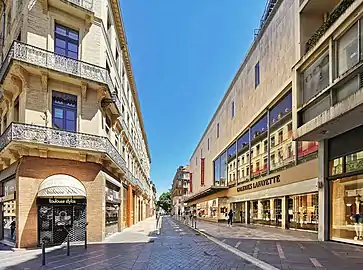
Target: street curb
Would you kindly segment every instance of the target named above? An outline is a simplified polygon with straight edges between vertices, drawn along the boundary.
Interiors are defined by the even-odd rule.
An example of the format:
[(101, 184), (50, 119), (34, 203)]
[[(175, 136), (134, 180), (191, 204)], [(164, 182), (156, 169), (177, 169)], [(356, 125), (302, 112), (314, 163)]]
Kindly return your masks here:
[(239, 250), (229, 245), (224, 243), (213, 237), (203, 232), (188, 225), (184, 224), (180, 221), (179, 221), (175, 219), (174, 220), (192, 229), (201, 235), (202, 235), (211, 241), (240, 257), (245, 260), (264, 270), (280, 270), (280, 269), (273, 266), (250, 255)]

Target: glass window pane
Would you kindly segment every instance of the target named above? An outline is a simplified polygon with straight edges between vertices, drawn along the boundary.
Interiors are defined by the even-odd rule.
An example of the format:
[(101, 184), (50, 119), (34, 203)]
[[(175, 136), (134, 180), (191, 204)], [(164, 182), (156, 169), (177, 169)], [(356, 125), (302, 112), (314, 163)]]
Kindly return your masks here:
[(303, 88), (302, 95), (300, 105), (305, 103), (318, 94), (318, 93), (329, 85), (329, 54), (327, 50), (322, 56), (307, 69), (303, 72), (302, 77), (302, 90)]
[(69, 33), (68, 34), (69, 38), (74, 39), (72, 40), (77, 40), (79, 39), (79, 35), (78, 31), (76, 31), (69, 29)]
[(66, 120), (66, 128), (64, 128), (68, 131), (76, 131), (76, 121)]
[(66, 33), (66, 27), (62, 26), (58, 24), (56, 24), (55, 27), (55, 32), (64, 36), (68, 35)]
[(63, 117), (63, 109), (58, 108), (54, 108), (54, 117), (57, 118), (63, 119), (64, 115)]
[(78, 53), (78, 44), (70, 43), (68, 43), (68, 50), (75, 53)]
[(359, 60), (358, 49), (358, 24), (355, 24), (352, 28), (341, 37), (338, 41), (337, 48), (338, 46), (338, 76), (342, 75), (344, 73), (352, 67), (357, 64)]
[(76, 117), (76, 115), (75, 111), (68, 111), (70, 110), (66, 111), (66, 119), (69, 120), (75, 121)]
[(53, 127), (61, 129), (64, 129), (63, 123), (63, 119), (58, 118), (54, 118), (53, 121)]
[(58, 38), (56, 38), (55, 42), (55, 46), (61, 48), (65, 49), (66, 47), (66, 41), (62, 39)]
[(352, 172), (356, 171), (363, 170), (363, 151), (361, 152), (356, 153), (346, 156), (346, 172)]
[(68, 51), (67, 56), (70, 58), (74, 59), (78, 59), (78, 53), (73, 53), (75, 52)]
[(346, 239), (352, 242), (358, 241), (362, 241), (363, 211), (363, 175), (334, 180), (331, 184), (331, 202), (329, 203), (332, 207), (331, 216), (331, 237), (334, 238)]
[(56, 47), (55, 49), (55, 53), (63, 56), (66, 56), (66, 50), (62, 48)]
[(343, 173), (343, 158), (338, 158), (334, 160), (332, 160), (329, 162), (329, 166), (330, 174), (331, 176)]

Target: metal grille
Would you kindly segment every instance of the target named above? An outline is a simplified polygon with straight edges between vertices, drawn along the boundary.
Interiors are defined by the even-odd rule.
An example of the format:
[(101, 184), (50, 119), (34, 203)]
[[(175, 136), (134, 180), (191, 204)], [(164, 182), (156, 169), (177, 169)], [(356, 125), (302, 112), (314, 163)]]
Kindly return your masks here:
[(70, 242), (77, 242), (85, 240), (86, 218), (86, 205), (80, 204), (82, 205), (47, 205), (39, 206), (38, 210), (39, 226), (39, 243), (45, 242), (50, 245), (57, 244), (61, 244), (67, 242), (67, 237), (69, 232)]

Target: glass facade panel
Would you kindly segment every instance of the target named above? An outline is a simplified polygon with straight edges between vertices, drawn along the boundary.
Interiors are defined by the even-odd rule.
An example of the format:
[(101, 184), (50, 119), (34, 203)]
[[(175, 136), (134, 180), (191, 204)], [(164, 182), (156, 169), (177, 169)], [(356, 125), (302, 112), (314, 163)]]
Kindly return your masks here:
[(299, 159), (314, 158), (317, 156), (318, 148), (318, 142), (311, 142), (305, 141), (302, 141), (298, 142), (298, 157)]
[(329, 54), (327, 50), (318, 60), (302, 73), (302, 95), (300, 105), (305, 103), (315, 96), (325, 88), (329, 85)]
[(238, 169), (237, 172), (237, 184), (242, 183), (249, 180), (249, 132), (246, 132), (245, 134), (240, 137), (237, 141), (237, 165)]
[(289, 197), (288, 202), (288, 228), (302, 229), (316, 231), (318, 230), (318, 193), (309, 193), (311, 194), (298, 195)]
[(331, 233), (331, 237), (342, 239), (352, 242), (363, 243), (363, 175), (356, 176), (335, 180), (331, 182)]
[(346, 172), (352, 172), (356, 171), (363, 170), (363, 151), (355, 153), (346, 156)]
[(235, 142), (227, 151), (227, 157), (228, 165), (227, 167), (228, 185), (233, 185), (236, 183), (237, 165), (236, 155), (237, 151), (237, 145)]
[(272, 172), (278, 169), (287, 167), (294, 164), (296, 153), (295, 155), (295, 150), (294, 143), (292, 140), (292, 116), (291, 112), (292, 108), (292, 94), (290, 91), (286, 96), (279, 101), (270, 111), (270, 117), (269, 121), (270, 125), (270, 171)]
[(346, 32), (337, 42), (337, 48), (338, 54), (337, 58), (338, 66), (338, 76), (340, 76), (358, 63), (359, 59), (359, 53), (358, 30), (358, 22), (353, 27)]
[(267, 142), (267, 115), (264, 115), (251, 129), (251, 178), (257, 178), (267, 173), (267, 165), (268, 164), (264, 165), (264, 160), (267, 156), (267, 152), (264, 146)]

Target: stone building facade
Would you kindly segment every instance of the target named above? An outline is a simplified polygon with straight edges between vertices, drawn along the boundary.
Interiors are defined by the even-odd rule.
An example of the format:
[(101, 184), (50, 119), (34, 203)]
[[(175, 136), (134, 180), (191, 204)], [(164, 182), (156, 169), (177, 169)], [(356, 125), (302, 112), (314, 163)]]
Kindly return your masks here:
[[(2, 65), (0, 71), (1, 97), (0, 102), (1, 131), (0, 144), (0, 214), (2, 222), (0, 229), (0, 239), (18, 247), (30, 247), (39, 245), (44, 241), (51, 245), (64, 242), (69, 235), (71, 241), (84, 241), (86, 233), (89, 241), (102, 241), (107, 235), (117, 232), (146, 218), (151, 214), (153, 189), (150, 179), (150, 155), (137, 92), (135, 85), (118, 0), (61, 1), (55, 0), (17, 0), (3, 2), (1, 6), (4, 41), (2, 45)], [(5, 217), (3, 210), (10, 203), (14, 205), (15, 215), (14, 222)]]

